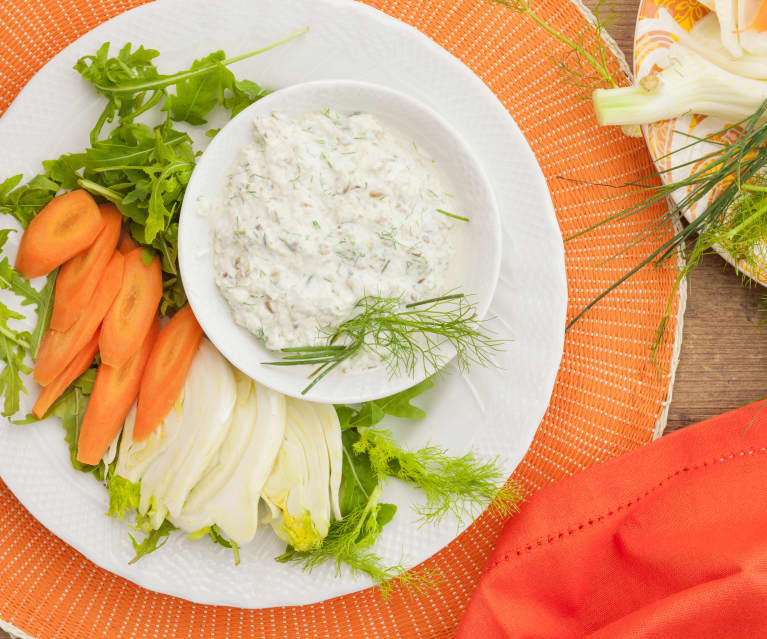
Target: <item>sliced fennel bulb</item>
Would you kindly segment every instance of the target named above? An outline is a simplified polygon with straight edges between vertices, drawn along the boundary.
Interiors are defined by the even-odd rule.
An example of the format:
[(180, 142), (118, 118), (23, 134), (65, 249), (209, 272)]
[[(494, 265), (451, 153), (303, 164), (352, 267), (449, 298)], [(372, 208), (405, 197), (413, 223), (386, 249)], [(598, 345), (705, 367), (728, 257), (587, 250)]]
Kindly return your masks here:
[(719, 21), (721, 42), (729, 53), (735, 57), (739, 57), (744, 53), (739, 40), (737, 28), (737, 8), (736, 4), (737, 0), (713, 0), (714, 4), (714, 10)]
[(230, 431), (219, 450), (214, 464), (191, 492), (179, 516), (172, 518), (173, 523), (189, 533), (216, 524), (225, 535), (241, 546), (254, 538), (258, 523), (258, 506), (262, 489), (278, 453), (285, 429), (285, 396), (259, 384), (236, 371), (237, 380), (237, 397)]
[[(332, 511), (337, 517), (341, 514), (338, 506), (342, 452), (340, 437), (340, 428), (337, 417), (331, 417), (327, 409), (334, 411), (332, 406), (324, 407), (318, 404), (292, 398), (287, 398), (285, 435), (275, 465), (264, 487), (262, 496), (269, 509), (265, 522), (271, 524), (277, 535), (299, 551), (308, 550), (319, 547), (328, 532)], [(330, 432), (334, 427), (336, 434)]]
[(203, 339), (176, 404), (160, 426), (143, 442), (132, 441), (136, 410), (134, 405), (124, 424), (115, 474), (118, 478), (139, 486), (138, 510), (156, 531), (166, 519), (186, 533), (197, 533), (214, 526), (239, 546), (252, 540), (259, 524), (259, 502), (263, 498), (268, 508), (267, 520), (281, 538), (298, 550), (317, 548), (328, 533), (331, 517), (341, 518), (339, 499), (343, 453), (339, 420), (334, 407), (290, 398), (257, 383), (235, 370), (208, 341)]
[(767, 82), (738, 76), (716, 66), (697, 53), (679, 44), (673, 44), (669, 53), (671, 65), (657, 74), (646, 76), (635, 86), (611, 89), (598, 89), (593, 92), (592, 98), (598, 122), (603, 125), (625, 125), (644, 124), (674, 118), (689, 112), (718, 117), (730, 122), (740, 121), (753, 114), (767, 97)]
[(735, 57), (730, 54), (721, 42), (718, 22), (715, 13), (710, 13), (694, 24), (689, 33), (681, 29), (676, 33), (679, 43), (702, 56), (717, 66), (736, 75), (761, 80), (767, 80), (767, 56), (746, 53), (740, 57)]

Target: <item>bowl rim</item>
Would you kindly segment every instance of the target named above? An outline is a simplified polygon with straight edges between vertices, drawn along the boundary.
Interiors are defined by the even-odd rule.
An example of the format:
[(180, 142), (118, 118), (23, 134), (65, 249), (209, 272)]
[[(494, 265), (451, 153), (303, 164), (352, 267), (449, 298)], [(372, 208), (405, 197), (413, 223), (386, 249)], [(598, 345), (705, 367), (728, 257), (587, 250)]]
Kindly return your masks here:
[[(245, 108), (233, 118), (224, 124), (198, 158), (186, 188), (186, 193), (194, 194), (207, 172), (199, 170), (206, 158), (217, 155), (225, 144), (227, 133), (237, 129), (242, 121), (251, 118), (271, 103), (278, 94), (280, 100), (289, 94), (322, 89), (356, 89), (383, 94), (406, 105), (408, 109), (421, 111), (451, 135), (453, 143), (459, 147), (463, 155), (473, 166), (490, 205), (485, 213), (492, 228), (493, 261), (489, 276), (490, 283), (482, 299), (477, 301), (476, 310), (479, 319), (485, 319), (496, 291), (501, 267), (503, 246), (500, 213), (496, 196), (488, 176), (477, 156), (458, 131), (437, 111), (423, 102), (401, 91), (377, 83), (345, 79), (324, 79), (297, 83), (276, 90)], [(402, 375), (389, 376), (388, 381), (380, 386), (379, 390), (357, 395), (337, 391), (322, 393), (329, 386), (318, 385), (305, 395), (301, 393), (303, 382), (293, 389), (275, 382), (270, 377), (258, 375), (259, 370), (266, 372), (267, 367), (260, 362), (250, 367), (242, 365), (228, 347), (223, 347), (217, 331), (222, 331), (221, 319), (215, 320), (204, 310), (204, 300), (195, 296), (195, 287), (184, 285), (188, 300), (206, 336), (226, 359), (241, 372), (267, 387), (288, 396), (314, 402), (340, 404), (355, 404), (383, 398), (405, 390), (433, 375), (418, 367), (412, 376)], [(198, 203), (196, 198), (185, 195), (179, 217), (178, 242), (178, 259), (182, 283), (192, 269), (191, 264), (197, 258), (184, 249), (187, 226), (184, 222), (193, 216)], [(224, 322), (232, 330), (246, 329), (236, 324), (229, 311)], [(446, 357), (440, 370), (444, 369), (456, 358), (454, 352)], [(364, 377), (368, 373), (360, 372), (353, 375)], [(227, 163), (228, 167), (234, 159), (233, 155)], [(369, 112), (377, 117), (373, 109)], [(223, 299), (228, 311), (228, 303)], [(220, 295), (217, 284), (216, 293)]]

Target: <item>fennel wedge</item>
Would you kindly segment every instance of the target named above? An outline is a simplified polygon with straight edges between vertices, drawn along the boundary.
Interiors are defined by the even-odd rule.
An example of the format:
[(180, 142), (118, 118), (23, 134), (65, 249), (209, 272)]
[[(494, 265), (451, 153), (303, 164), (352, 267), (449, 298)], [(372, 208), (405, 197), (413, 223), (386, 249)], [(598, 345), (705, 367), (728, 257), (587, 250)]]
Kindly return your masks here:
[(659, 73), (646, 76), (635, 86), (609, 89), (597, 89), (591, 94), (597, 121), (602, 125), (630, 125), (643, 124), (675, 118), (690, 112), (718, 117), (728, 122), (740, 121), (752, 115), (767, 97), (767, 82), (735, 75), (715, 65), (697, 53), (676, 43), (669, 53), (672, 64)]

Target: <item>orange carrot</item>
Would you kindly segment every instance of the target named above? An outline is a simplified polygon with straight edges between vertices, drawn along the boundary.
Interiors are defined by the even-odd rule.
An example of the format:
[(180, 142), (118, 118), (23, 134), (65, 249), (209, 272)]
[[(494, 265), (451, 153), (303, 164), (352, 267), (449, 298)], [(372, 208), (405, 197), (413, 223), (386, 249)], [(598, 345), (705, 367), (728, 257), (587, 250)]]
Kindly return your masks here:
[(98, 330), (83, 349), (79, 351), (67, 366), (51, 383), (43, 388), (31, 412), (41, 420), (50, 407), (74, 380), (84, 373), (91, 365), (98, 349)]
[(762, 0), (752, 21), (748, 26), (749, 29), (753, 29), (758, 32), (762, 32), (767, 31), (767, 0)]
[(83, 190), (76, 190), (56, 197), (47, 204), (28, 225), (22, 237), (15, 263), (16, 270), (28, 279), (45, 275), (90, 246), (98, 235), (104, 224), (99, 208), (90, 194)]
[(138, 246), (131, 236), (129, 232), (125, 231), (123, 233), (119, 243), (118, 249), (121, 253), (126, 254), (134, 250)]
[(83, 420), (79, 437), (77, 458), (80, 462), (93, 465), (97, 464), (119, 432), (129, 411), (139, 392), (143, 372), (159, 331), (159, 320), (156, 316), (140, 348), (123, 367), (113, 367), (102, 362), (99, 367)]
[(144, 262), (144, 248), (138, 248), (125, 255), (125, 267), (122, 284), (120, 291), (105, 318), (100, 337), (100, 350), (102, 361), (112, 366), (123, 366), (141, 346), (150, 328), (162, 297), (162, 275), (159, 260), (155, 256), (147, 266)]
[(91, 246), (64, 264), (56, 280), (54, 303), (50, 327), (58, 331), (66, 331), (74, 324), (92, 296), (98, 282), (115, 250), (121, 229), (122, 215), (114, 204), (108, 203), (99, 206), (104, 223), (103, 228)]
[(148, 437), (169, 413), (182, 389), (188, 372), (199, 346), (203, 333), (188, 304), (175, 314), (160, 332), (144, 372), (139, 393), (138, 405), (133, 435), (134, 441), (142, 441)]
[(115, 251), (104, 272), (89, 303), (73, 326), (63, 333), (49, 328), (42, 340), (34, 370), (34, 379), (43, 386), (49, 385), (63, 371), (76, 355), (93, 337), (119, 291), (122, 280), (124, 257)]

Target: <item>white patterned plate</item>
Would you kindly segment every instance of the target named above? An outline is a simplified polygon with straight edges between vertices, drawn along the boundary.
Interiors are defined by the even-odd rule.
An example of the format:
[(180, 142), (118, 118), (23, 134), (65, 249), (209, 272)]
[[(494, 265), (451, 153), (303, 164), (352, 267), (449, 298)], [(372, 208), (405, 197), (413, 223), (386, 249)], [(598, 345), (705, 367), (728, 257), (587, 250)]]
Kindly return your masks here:
[[(503, 259), (497, 292), (489, 312), (497, 317), (495, 329), (514, 340), (500, 359), (500, 369), (475, 369), (468, 376), (448, 375), (422, 402), (429, 416), (420, 423), (390, 423), (399, 441), (413, 448), (431, 441), (459, 455), (473, 448), (482, 456), (501, 456), (505, 470), (510, 474), (525, 454), (548, 404), (562, 352), (566, 299), (563, 245), (545, 181), (531, 151), (516, 125), (490, 90), (460, 62), (417, 31), (369, 7), (349, 0), (229, 0), (217, 2), (165, 0), (136, 8), (96, 28), (60, 53), (35, 76), (0, 120), (0, 176), (38, 172), (40, 160), (85, 147), (89, 129), (100, 111), (100, 100), (71, 68), (79, 56), (93, 52), (105, 40), (117, 47), (128, 41), (159, 49), (161, 71), (173, 71), (220, 47), (232, 55), (259, 47), (309, 24), (310, 34), (268, 53), (237, 64), (233, 71), (273, 89), (314, 79), (344, 78), (374, 82), (400, 90), (434, 108), (457, 129), (482, 162), (496, 194), (502, 219)], [(127, 525), (105, 517), (106, 493), (96, 481), (71, 469), (60, 425), (54, 420), (22, 428), (0, 421), (0, 474), (10, 489), (45, 526), (98, 565), (147, 588), (202, 603), (250, 607), (305, 604), (352, 592), (370, 585), (366, 577), (335, 576), (333, 566), (322, 566), (310, 574), (272, 560), (283, 548), (266, 528), (242, 552), (242, 565), (235, 567), (226, 549), (175, 535), (162, 550), (130, 566), (132, 554)], [(448, 519), (438, 527), (418, 526), (411, 506), (421, 502), (418, 493), (390, 481), (384, 497), (400, 507), (376, 548), (385, 559), (414, 565), (423, 561), (453, 540), (463, 527)], [(32, 397), (38, 388), (30, 382)]]

